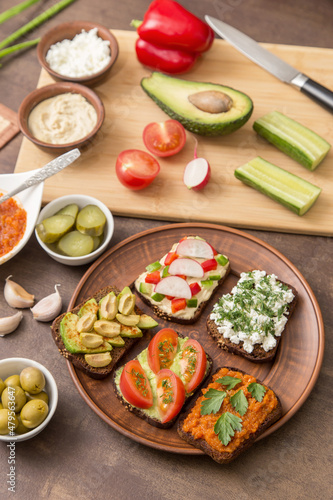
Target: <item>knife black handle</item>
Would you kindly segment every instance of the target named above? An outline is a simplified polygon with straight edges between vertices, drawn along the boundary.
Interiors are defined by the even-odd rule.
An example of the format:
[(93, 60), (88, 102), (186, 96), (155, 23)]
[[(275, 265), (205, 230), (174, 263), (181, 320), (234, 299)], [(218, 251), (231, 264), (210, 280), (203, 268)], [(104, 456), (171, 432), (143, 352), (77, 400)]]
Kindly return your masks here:
[(306, 94), (333, 114), (333, 92), (311, 79), (309, 77), (304, 83), (300, 89), (304, 93)]

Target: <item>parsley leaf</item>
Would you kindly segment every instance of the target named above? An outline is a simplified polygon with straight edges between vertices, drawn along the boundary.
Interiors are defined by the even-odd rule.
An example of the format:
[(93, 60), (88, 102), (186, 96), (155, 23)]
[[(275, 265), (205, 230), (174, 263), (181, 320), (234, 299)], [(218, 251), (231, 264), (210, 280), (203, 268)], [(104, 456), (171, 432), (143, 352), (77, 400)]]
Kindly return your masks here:
[(206, 415), (212, 413), (216, 413), (221, 407), (223, 401), (226, 396), (226, 392), (211, 388), (204, 394), (205, 399), (201, 404), (201, 415)]
[(265, 387), (260, 384), (254, 382), (250, 384), (249, 384), (247, 388), (247, 389), (255, 399), (259, 402), (261, 402), (262, 401), (266, 391)]
[(234, 395), (230, 397), (230, 401), (235, 410), (242, 416), (245, 414), (248, 408), (248, 402), (246, 397), (244, 393), (240, 388)]
[(232, 389), (241, 382), (241, 379), (234, 377), (228, 376), (224, 376), (224, 377), (217, 379), (216, 382), (221, 383), (221, 384), (226, 386), (227, 390), (231, 390)]
[(242, 428), (242, 422), (241, 418), (229, 412), (225, 412), (219, 417), (214, 426), (214, 431), (217, 435), (222, 444), (226, 446), (230, 442), (232, 437), (234, 436), (235, 430), (240, 431)]

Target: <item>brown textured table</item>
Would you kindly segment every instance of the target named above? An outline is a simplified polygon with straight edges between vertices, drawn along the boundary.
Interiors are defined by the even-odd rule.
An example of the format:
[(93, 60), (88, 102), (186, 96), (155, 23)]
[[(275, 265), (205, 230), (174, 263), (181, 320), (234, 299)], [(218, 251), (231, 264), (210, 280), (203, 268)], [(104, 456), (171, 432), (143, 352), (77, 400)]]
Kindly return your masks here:
[[(88, 407), (75, 389), (64, 360), (58, 355), (49, 332), (49, 324), (34, 324), (27, 310), (19, 330), (11, 336), (0, 340), (0, 358), (11, 356), (31, 357), (47, 366), (56, 378), (59, 391), (59, 402), (57, 412), (46, 430), (34, 439), (18, 444), (16, 448), (16, 498), (30, 500), (49, 498), (53, 500), (74, 499), (154, 499), (168, 500), (208, 498), (233, 500), (264, 499), (327, 499), (331, 496), (332, 484), (330, 467), (332, 463), (332, 356), (333, 238), (305, 236), (270, 232), (248, 231), (278, 249), (298, 268), (310, 285), (320, 305), (325, 325), (326, 341), (323, 365), (316, 386), (302, 408), (281, 428), (267, 438), (259, 442), (236, 462), (224, 467), (219, 466), (207, 457), (179, 455), (159, 451), (134, 442), (111, 428)], [(328, 0), (317, 2), (313, 0), (276, 1), (270, 0), (218, 0), (214, 1), (182, 0), (182, 4), (202, 18), (206, 13), (224, 19), (260, 41), (267, 42), (333, 48), (332, 29), (332, 3)], [(66, 308), (78, 282), (88, 267), (69, 268), (50, 260), (41, 250), (33, 236), (23, 251), (0, 268), (0, 285), (9, 274), (40, 298), (51, 293), (54, 283), (62, 283), (61, 291)], [(128, 29), (131, 18), (141, 18), (149, 3), (143, 0), (126, 0), (119, 3), (112, 0), (78, 0), (74, 4), (26, 37), (33, 39), (60, 22), (77, 19), (90, 19), (116, 29)], [(25, 95), (35, 88), (40, 71), (34, 48), (8, 60), (0, 70), (0, 102), (16, 111)], [(115, 232), (111, 246), (140, 231), (162, 225), (160, 221), (134, 219), (117, 217), (115, 221)], [(19, 135), (0, 151), (0, 173), (13, 172), (22, 139)], [(1, 39), (35, 15), (56, 2), (45, 0), (22, 15), (0, 26)], [(8, 490), (8, 448), (1, 442), (0, 451), (0, 498), (13, 498)], [(10, 315), (10, 309), (4, 301), (1, 284), (0, 316)], [(13, 4), (12, 0), (1, 0), (1, 11)]]

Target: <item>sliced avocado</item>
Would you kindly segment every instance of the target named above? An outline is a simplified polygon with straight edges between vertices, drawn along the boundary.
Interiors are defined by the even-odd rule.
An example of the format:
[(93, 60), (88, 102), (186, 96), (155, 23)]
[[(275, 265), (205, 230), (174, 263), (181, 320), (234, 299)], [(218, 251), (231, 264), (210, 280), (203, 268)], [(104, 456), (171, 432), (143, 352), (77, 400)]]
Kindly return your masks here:
[(118, 305), (117, 298), (114, 292), (112, 291), (101, 299), (99, 302), (99, 308), (98, 315), (99, 319), (104, 319), (111, 320), (115, 318), (116, 314), (118, 311)]
[(99, 307), (97, 301), (93, 298), (89, 300), (81, 307), (81, 308), (78, 313), (79, 318), (80, 317), (88, 313), (92, 313), (97, 315), (98, 309)]
[(68, 351), (75, 354), (80, 353), (99, 353), (104, 352), (111, 351), (112, 347), (108, 342), (103, 342), (99, 347), (93, 348), (89, 348), (83, 345), (76, 327), (78, 320), (78, 316), (70, 312), (65, 315), (60, 324), (60, 333), (65, 346)]
[(132, 314), (128, 315), (120, 314), (122, 313), (118, 313), (116, 314), (116, 318), (122, 325), (129, 326), (133, 326), (137, 325), (140, 319), (140, 315)]
[(253, 102), (245, 93), (219, 84), (183, 80), (154, 71), (151, 76), (141, 79), (141, 87), (161, 109), (172, 118), (180, 122), (188, 130), (199, 135), (210, 136), (226, 135), (238, 129), (246, 123), (253, 111)]
[(125, 345), (125, 341), (120, 335), (112, 338), (109, 338), (103, 337), (104, 340), (108, 342), (111, 346), (116, 347), (121, 347)]
[(141, 329), (149, 329), (158, 326), (158, 323), (150, 316), (146, 314), (142, 314), (140, 317), (140, 319), (136, 326)]
[(134, 338), (138, 337), (142, 337), (143, 335), (142, 331), (136, 326), (131, 326), (121, 325), (121, 329), (120, 334), (122, 337)]
[(140, 284), (139, 289), (140, 293), (147, 295), (151, 295), (151, 294), (153, 291), (153, 284), (142, 282), (140, 282)]

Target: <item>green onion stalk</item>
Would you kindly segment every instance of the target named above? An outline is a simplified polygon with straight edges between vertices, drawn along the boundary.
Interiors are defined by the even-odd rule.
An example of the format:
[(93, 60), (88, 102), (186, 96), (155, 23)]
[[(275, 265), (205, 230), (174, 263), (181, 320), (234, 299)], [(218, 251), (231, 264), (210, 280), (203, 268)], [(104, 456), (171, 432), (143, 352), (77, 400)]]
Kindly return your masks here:
[(41, 0), (25, 0), (19, 4), (15, 6), (14, 6), (0, 14), (0, 24), (1, 24), (20, 13), (26, 9), (27, 8), (40, 1)]
[[(68, 6), (76, 0), (62, 0), (56, 4), (48, 9), (44, 12), (36, 17), (13, 33), (7, 37), (7, 38), (0, 42), (0, 50), (6, 47), (19, 38), (40, 25)], [(21, 47), (17, 50), (24, 48), (23, 44), (17, 44)], [(29, 43), (28, 41), (23, 43)]]

